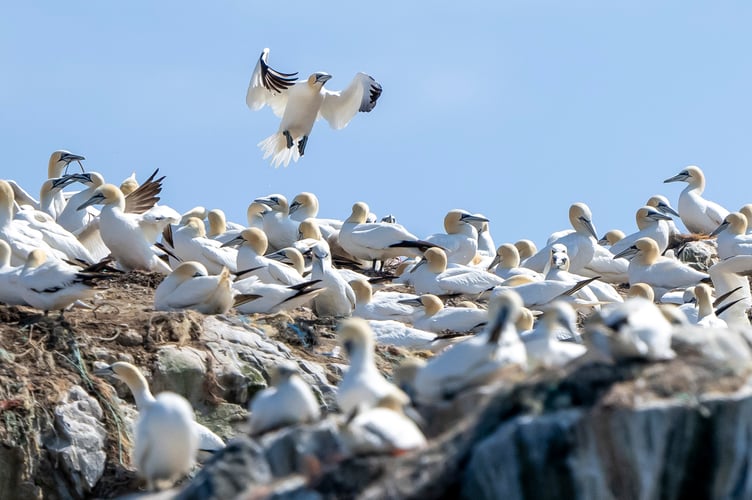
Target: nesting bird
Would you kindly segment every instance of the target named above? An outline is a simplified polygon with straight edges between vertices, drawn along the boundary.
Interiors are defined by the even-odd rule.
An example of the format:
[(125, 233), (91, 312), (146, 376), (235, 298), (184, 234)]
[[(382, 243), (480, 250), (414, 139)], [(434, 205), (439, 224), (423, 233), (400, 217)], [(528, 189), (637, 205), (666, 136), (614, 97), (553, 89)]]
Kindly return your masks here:
[(358, 112), (370, 112), (375, 106), (382, 92), (382, 87), (374, 78), (364, 73), (357, 73), (348, 87), (341, 91), (330, 91), (323, 86), (333, 77), (326, 72), (315, 72), (303, 81), (298, 81), (295, 73), (282, 73), (270, 67), (267, 62), (269, 49), (265, 48), (262, 52), (251, 76), (245, 102), (251, 110), (257, 110), (269, 105), (274, 113), (282, 119), (278, 131), (258, 144), (264, 153), (264, 159), (271, 157), (272, 164), (276, 167), (280, 165), (288, 166), (291, 161), (296, 161), (304, 155), (307, 143), (316, 119), (322, 117), (335, 129), (343, 129)]
[(717, 228), (729, 212), (729, 211), (717, 203), (705, 199), (701, 196), (705, 188), (705, 177), (703, 172), (698, 166), (688, 166), (677, 174), (665, 180), (664, 183), (677, 182), (684, 182), (689, 183), (679, 195), (678, 211), (682, 221), (689, 231), (694, 233), (709, 234)]
[(154, 309), (162, 311), (191, 309), (206, 314), (226, 314), (233, 305), (233, 296), (232, 280), (229, 270), (225, 267), (218, 275), (210, 275), (204, 265), (195, 261), (187, 261), (179, 264), (158, 286), (154, 295)]

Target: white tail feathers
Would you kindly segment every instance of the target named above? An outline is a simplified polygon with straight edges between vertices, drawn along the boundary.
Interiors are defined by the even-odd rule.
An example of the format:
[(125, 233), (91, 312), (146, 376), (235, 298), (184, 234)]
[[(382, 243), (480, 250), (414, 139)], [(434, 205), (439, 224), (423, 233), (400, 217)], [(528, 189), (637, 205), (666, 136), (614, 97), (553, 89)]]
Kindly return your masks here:
[(291, 160), (297, 162), (300, 157), (297, 145), (299, 138), (295, 140), (292, 147), (288, 148), (285, 136), (281, 133), (275, 133), (258, 143), (258, 147), (264, 152), (263, 160), (272, 157), (272, 165), (276, 168), (281, 165), (288, 166)]

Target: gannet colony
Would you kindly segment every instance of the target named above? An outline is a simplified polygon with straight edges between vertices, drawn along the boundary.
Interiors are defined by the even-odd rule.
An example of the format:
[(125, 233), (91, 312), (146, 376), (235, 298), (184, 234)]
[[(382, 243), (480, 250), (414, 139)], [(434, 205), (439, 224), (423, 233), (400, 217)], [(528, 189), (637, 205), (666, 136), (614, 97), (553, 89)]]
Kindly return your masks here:
[[(743, 371), (751, 367), (749, 310), (752, 304), (748, 275), (752, 272), (752, 236), (748, 227), (752, 204), (732, 211), (702, 196), (707, 178), (699, 166), (688, 166), (667, 179), (654, 179), (656, 191), (667, 190), (634, 208), (636, 226), (598, 234), (595, 225), (597, 217), (584, 202), (573, 202), (568, 214), (571, 225), (554, 234), (538, 249), (529, 241), (493, 243), (493, 221), (464, 209), (451, 210), (444, 217), (445, 233), (419, 236), (393, 220), (378, 220), (365, 201), (354, 201), (351, 214), (336, 218), (318, 218), (319, 200), (314, 193), (260, 194), (250, 200), (246, 221), (228, 221), (222, 210), (199, 207), (180, 215), (158, 196), (167, 178), (143, 171), (119, 183), (87, 168), (84, 156), (60, 149), (50, 155), (46, 179), (37, 186), (21, 186), (9, 179), (0, 181), (0, 301), (8, 307), (29, 308), (41, 313), (23, 327), (31, 332), (35, 321), (65, 325), (72, 310), (96, 320), (99, 307), (108, 300), (109, 283), (128, 273), (159, 276), (146, 301), (152, 311), (186, 311), (252, 322), (274, 315), (305, 315), (325, 324), (338, 343), (329, 355), (342, 368), (331, 403), (324, 403), (295, 358), (278, 362), (265, 373), (269, 387), (245, 396), (248, 418), (221, 436), (198, 422), (187, 395), (163, 390), (153, 396), (148, 379), (149, 368), (125, 361), (87, 360), (87, 370), (100, 385), (125, 382), (131, 393), (117, 403), (135, 415), (119, 464), (139, 475), (141, 492), (183, 487), (199, 472), (207, 451), (216, 454), (242, 436), (260, 440), (271, 433), (330, 422), (336, 434), (336, 450), (315, 465), (319, 471), (359, 456), (401, 457), (419, 453), (432, 443), (425, 431), (440, 425), (426, 408), (447, 404), (478, 388), (510, 388), (546, 373), (558, 379), (590, 363), (611, 366), (632, 362), (658, 366), (682, 356), (674, 334), (687, 329), (706, 329), (693, 337), (698, 353)], [(383, 87), (370, 76), (360, 72), (343, 92), (325, 90), (329, 74), (316, 72), (304, 80), (271, 68), (265, 48), (252, 74), (246, 102), (253, 111), (268, 105), (282, 119), (278, 131), (258, 145), (275, 166), (301, 160), (316, 118), (323, 117), (334, 128), (343, 128), (357, 113), (373, 111)], [(393, 373), (385, 373), (375, 360), (385, 345), (403, 354)], [(686, 184), (677, 198), (662, 182)], [(14, 352), (20, 365), (32, 340)]]

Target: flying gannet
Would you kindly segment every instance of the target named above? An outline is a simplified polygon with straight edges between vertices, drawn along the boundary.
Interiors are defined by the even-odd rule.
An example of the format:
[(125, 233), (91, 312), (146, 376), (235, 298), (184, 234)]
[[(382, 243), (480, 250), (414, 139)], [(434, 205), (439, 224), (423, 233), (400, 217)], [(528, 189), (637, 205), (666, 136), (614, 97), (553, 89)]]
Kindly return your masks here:
[(268, 104), (276, 115), (282, 118), (278, 132), (262, 141), (258, 144), (264, 153), (264, 159), (272, 157), (272, 164), (277, 168), (280, 164), (289, 165), (290, 161), (296, 161), (304, 155), (307, 142), (315, 121), (319, 118), (325, 118), (334, 129), (343, 129), (358, 112), (371, 112), (382, 92), (382, 86), (366, 73), (357, 73), (348, 87), (341, 91), (332, 91), (324, 89), (324, 85), (332, 76), (324, 72), (315, 72), (305, 80), (300, 81), (296, 78), (297, 73), (282, 73), (270, 67), (267, 63), (269, 48), (264, 48), (251, 76), (245, 102), (251, 110), (259, 110)]

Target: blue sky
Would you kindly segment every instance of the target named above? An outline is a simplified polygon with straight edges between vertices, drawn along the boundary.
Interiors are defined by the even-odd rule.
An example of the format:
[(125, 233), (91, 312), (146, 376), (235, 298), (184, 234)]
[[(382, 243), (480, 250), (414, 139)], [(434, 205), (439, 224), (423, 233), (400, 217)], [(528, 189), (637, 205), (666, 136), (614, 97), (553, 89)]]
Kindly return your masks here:
[[(748, 2), (555, 1), (525, 0), (490, 2), (266, 2), (236, 1), (204, 2), (153, 1), (107, 2), (6, 1), (0, 23), (0, 130), (4, 161), (2, 177), (13, 178), (34, 193), (46, 176), (46, 161), (52, 150), (62, 148), (87, 156), (86, 166), (117, 185), (134, 170), (142, 180), (156, 167), (167, 177), (162, 201), (181, 212), (196, 205), (224, 209), (230, 219), (242, 222), (251, 199), (273, 193), (316, 192), (323, 217), (346, 218), (354, 201), (366, 201), (379, 216), (390, 213), (419, 237), (441, 230), (444, 212), (458, 207), (488, 215), (496, 244), (527, 237), (541, 245), (550, 232), (568, 227), (567, 210), (577, 200), (590, 205), (599, 234), (613, 228), (634, 231), (634, 213), (652, 194), (665, 193), (675, 207), (682, 185), (661, 183), (688, 164), (699, 164), (708, 176), (707, 196), (733, 210), (752, 200), (750, 189), (752, 158), (752, 57), (752, 5)], [(251, 113), (244, 101), (248, 80), (260, 51), (270, 46), (270, 65), (284, 72), (299, 71), (302, 77), (320, 69), (334, 75), (327, 88), (343, 89), (358, 70), (372, 74), (384, 87), (382, 98), (373, 112), (357, 116), (345, 130), (332, 131), (326, 122), (316, 123), (302, 161), (276, 170), (263, 160), (256, 143), (277, 130), (279, 121), (268, 108)]]

